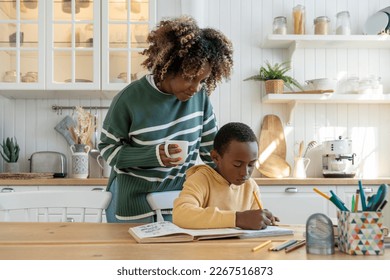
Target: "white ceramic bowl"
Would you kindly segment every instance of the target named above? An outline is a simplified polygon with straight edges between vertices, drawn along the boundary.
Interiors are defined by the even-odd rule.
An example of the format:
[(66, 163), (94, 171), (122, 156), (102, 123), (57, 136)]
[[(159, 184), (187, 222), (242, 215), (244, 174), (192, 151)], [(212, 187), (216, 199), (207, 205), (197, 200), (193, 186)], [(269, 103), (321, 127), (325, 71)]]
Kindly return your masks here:
[(323, 78), (319, 78), (321, 79), (314, 79), (305, 81), (308, 90), (331, 90), (336, 91), (337, 84), (337, 80), (335, 79)]

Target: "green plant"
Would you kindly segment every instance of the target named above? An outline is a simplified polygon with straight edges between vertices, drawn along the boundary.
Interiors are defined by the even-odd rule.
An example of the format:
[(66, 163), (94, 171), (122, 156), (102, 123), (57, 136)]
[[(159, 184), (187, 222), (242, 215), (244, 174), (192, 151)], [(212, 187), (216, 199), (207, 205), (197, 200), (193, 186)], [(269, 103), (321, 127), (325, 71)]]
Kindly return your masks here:
[(286, 71), (287, 72), (291, 69), (290, 62), (288, 62), (276, 63), (272, 65), (267, 61), (266, 60), (265, 65), (266, 66), (261, 66), (260, 69), (259, 74), (246, 78), (244, 81), (252, 80), (261, 81), (273, 80), (280, 79), (284, 81), (285, 86), (291, 90), (292, 91), (294, 91), (293, 86), (297, 87), (301, 90), (304, 90), (303, 89), (299, 82), (290, 76), (286, 75)]
[(15, 139), (7, 137), (7, 140), (3, 139), (3, 143), (1, 144), (0, 145), (2, 149), (3, 150), (0, 150), (1, 155), (6, 162), (17, 162), (19, 158), (19, 154), (20, 148), (17, 142), (16, 137)]

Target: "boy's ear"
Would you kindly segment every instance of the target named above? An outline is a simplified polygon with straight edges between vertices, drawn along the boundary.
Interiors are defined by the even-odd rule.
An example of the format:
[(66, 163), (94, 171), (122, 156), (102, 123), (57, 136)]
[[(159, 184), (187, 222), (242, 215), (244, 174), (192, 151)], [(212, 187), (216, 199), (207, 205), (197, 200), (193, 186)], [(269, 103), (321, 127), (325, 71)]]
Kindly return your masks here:
[(215, 163), (217, 164), (219, 160), (219, 156), (220, 157), (217, 151), (213, 149), (210, 153), (210, 155), (212, 159), (214, 162)]

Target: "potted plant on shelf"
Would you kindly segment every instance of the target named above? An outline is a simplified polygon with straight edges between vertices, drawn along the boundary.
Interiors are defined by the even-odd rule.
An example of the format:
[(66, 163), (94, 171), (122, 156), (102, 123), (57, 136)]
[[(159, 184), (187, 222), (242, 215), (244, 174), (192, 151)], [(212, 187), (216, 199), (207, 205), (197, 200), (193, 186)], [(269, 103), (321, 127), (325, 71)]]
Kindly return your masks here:
[(260, 69), (259, 74), (247, 78), (243, 81), (253, 80), (260, 81), (264, 81), (265, 85), (266, 93), (283, 93), (284, 89), (284, 85), (292, 91), (294, 91), (293, 85), (303, 91), (303, 89), (299, 82), (290, 76), (285, 74), (291, 69), (290, 63), (288, 62), (276, 63), (272, 65), (266, 60), (265, 66), (261, 66)]
[(20, 148), (18, 144), (16, 139), (7, 137), (7, 138), (3, 140), (2, 144), (0, 144), (1, 148), (0, 153), (5, 162), (4, 165), (4, 172), (9, 173), (15, 173), (19, 172), (19, 167), (18, 163)]

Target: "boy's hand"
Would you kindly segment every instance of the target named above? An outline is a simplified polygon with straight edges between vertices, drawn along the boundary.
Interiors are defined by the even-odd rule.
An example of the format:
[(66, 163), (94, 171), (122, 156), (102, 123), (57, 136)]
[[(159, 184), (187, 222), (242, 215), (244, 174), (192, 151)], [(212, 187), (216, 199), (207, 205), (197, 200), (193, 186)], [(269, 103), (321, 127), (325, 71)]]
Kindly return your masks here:
[(265, 214), (270, 221), (271, 219), (271, 225), (276, 225), (276, 222), (280, 222), (279, 218), (275, 216), (273, 216), (273, 215), (268, 209), (264, 209)]
[[(236, 226), (241, 228), (244, 229), (257, 230), (266, 228), (267, 226), (272, 224), (272, 217), (273, 219), (272, 213), (266, 210), (249, 210), (241, 212), (236, 212)], [(271, 214), (271, 220), (270, 217), (269, 219), (267, 215)]]

